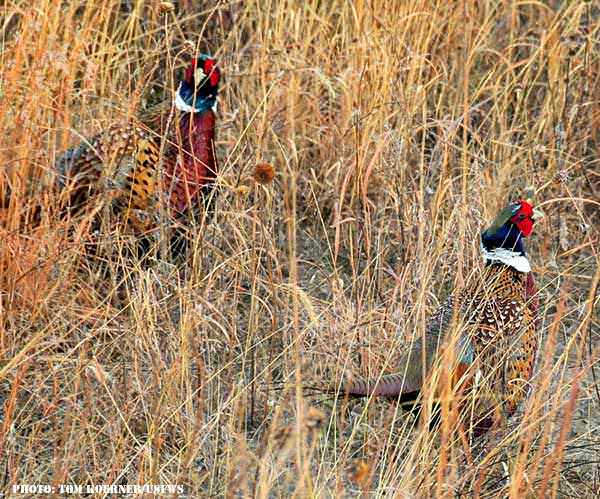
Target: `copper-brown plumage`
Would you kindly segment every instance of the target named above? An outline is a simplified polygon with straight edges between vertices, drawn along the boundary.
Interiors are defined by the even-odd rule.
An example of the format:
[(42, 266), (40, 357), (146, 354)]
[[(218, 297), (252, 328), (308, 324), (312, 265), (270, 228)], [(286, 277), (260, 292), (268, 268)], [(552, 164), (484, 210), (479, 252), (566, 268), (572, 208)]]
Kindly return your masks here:
[(144, 125), (142, 121), (131, 121), (116, 125), (64, 153), (55, 166), (63, 205), (73, 210), (78, 210), (92, 199), (107, 200), (120, 216), (121, 221), (143, 231), (150, 220), (157, 220), (159, 203), (164, 199), (169, 214), (175, 218), (202, 207), (202, 197), (215, 181), (218, 169), (215, 154), (215, 115), (212, 109), (217, 95), (220, 72), (211, 58), (202, 55), (188, 68), (178, 90), (173, 125), (168, 131), (162, 128), (169, 120), (165, 118), (146, 120), (151, 126)]
[[(433, 382), (436, 363), (441, 361), (444, 349), (452, 340), (454, 347), (454, 365), (441, 367), (450, 370), (450, 378), (456, 389), (460, 383), (466, 406), (470, 396), (473, 402), (470, 406), (471, 423), (476, 430), (486, 430), (498, 422), (498, 415), (509, 417), (527, 394), (538, 344), (537, 334), (538, 310), (535, 282), (531, 271), (523, 271), (526, 266), (522, 238), (531, 233), (530, 218), (534, 218), (531, 206), (521, 201), (511, 206), (508, 218), (495, 221), (482, 237), (485, 244), (483, 249), (487, 262), (481, 272), (471, 278), (460, 292), (453, 294), (436, 311), (428, 321), (424, 334), (406, 346), (397, 373), (370, 380), (359, 379), (345, 382), (339, 387), (339, 392), (354, 396), (380, 396), (405, 398), (418, 395), (425, 385)], [(434, 394), (439, 395), (441, 388), (436, 385)], [(528, 213), (527, 217), (521, 219), (523, 212)]]
[(217, 173), (217, 165), (214, 150), (214, 140), (215, 116), (211, 108), (202, 114), (187, 114), (180, 119), (177, 140), (168, 148), (172, 156), (178, 160), (168, 162), (166, 170), (166, 188), (170, 195), (170, 207), (177, 212), (184, 212), (187, 206), (196, 203), (204, 188), (213, 184)]

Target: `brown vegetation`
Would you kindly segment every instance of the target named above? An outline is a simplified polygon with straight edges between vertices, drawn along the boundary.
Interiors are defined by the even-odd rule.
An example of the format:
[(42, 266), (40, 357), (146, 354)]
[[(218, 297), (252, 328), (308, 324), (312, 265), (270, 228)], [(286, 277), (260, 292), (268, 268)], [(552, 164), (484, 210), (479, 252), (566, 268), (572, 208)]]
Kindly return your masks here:
[[(3, 493), (10, 494), (12, 484), (183, 484), (192, 496), (350, 496), (371, 494), (423, 497), (462, 494), (485, 497), (593, 497), (600, 492), (600, 336), (598, 315), (600, 170), (600, 12), (595, 2), (399, 1), (314, 1), (176, 2), (115, 1), (7, 0), (2, 7), (0, 81), (0, 465)], [(421, 333), (427, 315), (480, 263), (478, 234), (500, 206), (532, 185), (546, 215), (527, 244), (539, 285), (544, 339), (530, 399), (493, 444), (471, 445), (452, 426), (452, 404), (444, 404), (443, 428), (433, 431), (389, 401), (367, 403), (309, 397), (301, 388), (325, 378), (395, 372), (394, 360), (410, 332)], [(61, 221), (51, 172), (59, 152), (111, 124), (169, 103), (178, 73), (197, 50), (215, 54), (225, 76), (218, 109), (219, 192), (214, 217), (198, 222), (190, 261), (139, 263), (126, 250), (130, 240), (113, 227), (93, 236), (104, 249), (96, 257), (85, 249), (90, 237), (90, 216)], [(275, 179), (248, 189), (256, 164), (274, 165)], [(88, 214), (104, 215), (102, 200), (93, 200)], [(38, 224), (31, 223), (35, 206), (42, 206)]]

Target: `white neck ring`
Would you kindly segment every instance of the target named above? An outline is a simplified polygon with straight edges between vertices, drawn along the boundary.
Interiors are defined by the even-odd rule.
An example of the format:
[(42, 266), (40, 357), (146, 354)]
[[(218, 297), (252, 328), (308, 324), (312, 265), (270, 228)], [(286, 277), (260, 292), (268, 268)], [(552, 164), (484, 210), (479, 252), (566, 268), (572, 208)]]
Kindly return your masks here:
[(512, 267), (518, 271), (526, 273), (531, 272), (531, 266), (526, 256), (516, 252), (502, 248), (497, 248), (488, 252), (482, 245), (482, 253), (484, 261), (492, 263), (495, 262), (500, 262)]

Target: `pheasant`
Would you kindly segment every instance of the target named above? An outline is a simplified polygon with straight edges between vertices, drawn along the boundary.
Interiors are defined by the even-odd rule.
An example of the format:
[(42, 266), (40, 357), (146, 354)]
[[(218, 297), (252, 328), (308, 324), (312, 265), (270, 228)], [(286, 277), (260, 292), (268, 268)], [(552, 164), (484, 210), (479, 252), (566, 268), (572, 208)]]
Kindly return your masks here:
[(513, 414), (519, 403), (526, 395), (537, 348), (537, 321), (538, 305), (536, 285), (525, 250), (524, 239), (532, 233), (534, 221), (543, 215), (526, 201), (519, 200), (502, 209), (491, 225), (481, 236), (481, 250), (485, 265), (481, 274), (470, 280), (464, 288), (451, 296), (436, 310), (427, 323), (424, 335), (415, 339), (402, 357), (400, 372), (375, 379), (358, 379), (345, 382), (335, 390), (355, 397), (380, 396), (397, 398), (408, 401), (415, 401), (425, 383), (434, 383), (431, 377), (436, 361), (441, 362), (443, 348), (452, 344), (455, 362), (450, 379), (455, 388), (460, 384), (465, 393), (471, 392), (476, 402), (476, 409), (469, 405), (472, 426), (476, 434), (481, 434), (499, 423), (503, 413), (506, 418)]
[(165, 116), (153, 121), (154, 129), (133, 121), (116, 125), (74, 148), (66, 151), (56, 164), (57, 180), (63, 203), (72, 212), (77, 212), (95, 195), (110, 199), (112, 206), (123, 222), (131, 226), (139, 233), (148, 231), (157, 224), (161, 198), (165, 199), (168, 213), (173, 220), (182, 220), (196, 212), (214, 183), (218, 169), (214, 150), (215, 130), (215, 107), (221, 73), (214, 59), (206, 55), (199, 55), (185, 71), (175, 96), (175, 126), (169, 131), (159, 123), (169, 123)]

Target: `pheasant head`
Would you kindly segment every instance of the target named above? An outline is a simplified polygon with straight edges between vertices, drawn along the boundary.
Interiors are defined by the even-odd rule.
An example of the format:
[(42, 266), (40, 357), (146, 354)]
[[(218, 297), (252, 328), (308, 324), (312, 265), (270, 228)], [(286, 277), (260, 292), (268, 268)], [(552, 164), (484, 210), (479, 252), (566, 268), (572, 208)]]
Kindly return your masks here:
[(481, 241), (483, 256), (486, 263), (501, 262), (512, 267), (521, 272), (530, 272), (531, 268), (525, 254), (524, 238), (531, 235), (535, 221), (543, 216), (542, 212), (531, 205), (528, 201), (519, 200), (502, 209), (490, 226), (481, 236)]
[(221, 73), (214, 59), (207, 55), (202, 54), (197, 58), (192, 60), (191, 64), (186, 68), (183, 79), (180, 84), (176, 94), (175, 105), (181, 111), (191, 113), (200, 113), (214, 108), (216, 101)]

